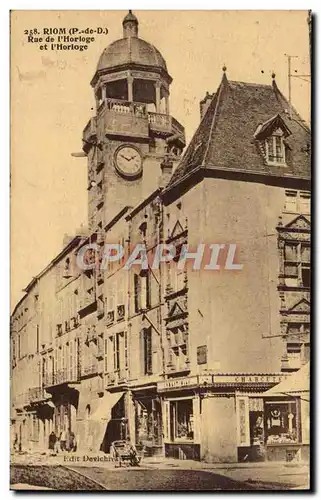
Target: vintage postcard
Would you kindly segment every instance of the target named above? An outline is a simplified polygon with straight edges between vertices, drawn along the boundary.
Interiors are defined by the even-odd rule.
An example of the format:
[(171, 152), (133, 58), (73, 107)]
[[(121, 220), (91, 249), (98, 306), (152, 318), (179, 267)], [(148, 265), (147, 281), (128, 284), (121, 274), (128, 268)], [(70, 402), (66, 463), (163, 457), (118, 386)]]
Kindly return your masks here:
[(309, 11), (11, 11), (11, 403), (10, 416), (11, 490), (217, 491), (306, 490), (310, 489), (310, 242), (311, 152), (310, 109), (312, 16)]

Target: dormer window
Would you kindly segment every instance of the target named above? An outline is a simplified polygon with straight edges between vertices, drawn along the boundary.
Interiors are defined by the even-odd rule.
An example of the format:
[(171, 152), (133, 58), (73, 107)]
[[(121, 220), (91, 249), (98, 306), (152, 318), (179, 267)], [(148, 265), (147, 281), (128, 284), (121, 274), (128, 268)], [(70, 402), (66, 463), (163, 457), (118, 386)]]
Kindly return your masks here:
[(265, 122), (259, 124), (254, 134), (254, 138), (259, 142), (259, 146), (267, 164), (272, 166), (281, 165), (286, 165), (286, 146), (284, 141), (291, 133), (290, 129), (288, 128), (283, 119), (279, 114), (277, 114)]
[(268, 164), (272, 164), (285, 165), (285, 148), (283, 134), (282, 130), (278, 130), (273, 133), (273, 135), (269, 137), (265, 140), (266, 159)]

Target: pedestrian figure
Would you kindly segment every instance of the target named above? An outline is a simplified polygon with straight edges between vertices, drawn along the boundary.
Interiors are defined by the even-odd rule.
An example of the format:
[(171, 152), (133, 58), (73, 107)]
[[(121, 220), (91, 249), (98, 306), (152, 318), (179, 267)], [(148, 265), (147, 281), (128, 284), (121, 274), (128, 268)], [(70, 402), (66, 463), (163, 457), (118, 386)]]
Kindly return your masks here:
[(65, 430), (62, 430), (61, 434), (60, 435), (60, 447), (61, 451), (65, 451), (66, 449), (66, 434)]
[(55, 447), (57, 439), (57, 437), (54, 431), (52, 431), (49, 436), (49, 450), (54, 451), (55, 451)]
[(73, 431), (71, 431), (69, 437), (69, 451), (76, 451), (76, 440), (75, 435)]
[(14, 451), (18, 451), (19, 447), (18, 446), (18, 435), (16, 432), (14, 438), (13, 449)]
[(60, 442), (61, 432), (58, 438), (57, 434), (56, 436), (56, 440), (54, 448), (55, 453), (58, 454), (59, 452), (60, 446)]

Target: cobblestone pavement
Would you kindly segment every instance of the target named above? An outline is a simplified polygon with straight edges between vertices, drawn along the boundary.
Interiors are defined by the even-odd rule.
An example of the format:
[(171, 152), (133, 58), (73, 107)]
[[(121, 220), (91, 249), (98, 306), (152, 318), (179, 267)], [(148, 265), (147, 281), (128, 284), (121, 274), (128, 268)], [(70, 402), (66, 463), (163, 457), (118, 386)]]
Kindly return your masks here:
[[(208, 474), (214, 475), (216, 480), (220, 477), (226, 480), (239, 482), (255, 489), (259, 488), (268, 489), (309, 489), (309, 467), (305, 464), (291, 464), (271, 462), (232, 464), (210, 464), (189, 460), (178, 460), (159, 457), (145, 458), (140, 468), (130, 467), (116, 468), (115, 463), (105, 453), (91, 454), (78, 452), (69, 454), (60, 454), (56, 456), (51, 456), (47, 453), (13, 454), (10, 463), (20, 465), (60, 465), (77, 470), (83, 470), (85, 474), (102, 476), (110, 484), (114, 484), (116, 479), (119, 475), (125, 478), (133, 475), (131, 471), (142, 471), (134, 476), (140, 485), (140, 474), (147, 470), (164, 471), (171, 471), (180, 470), (195, 480), (196, 476), (191, 471), (207, 472), (205, 484), (209, 481)], [(167, 475), (162, 472), (163, 478)]]

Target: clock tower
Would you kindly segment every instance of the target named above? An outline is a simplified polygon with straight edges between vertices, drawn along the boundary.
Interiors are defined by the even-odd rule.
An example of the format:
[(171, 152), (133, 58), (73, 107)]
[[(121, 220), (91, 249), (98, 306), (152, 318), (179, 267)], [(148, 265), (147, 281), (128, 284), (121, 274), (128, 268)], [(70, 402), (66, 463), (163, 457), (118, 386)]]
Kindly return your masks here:
[(123, 38), (112, 43), (105, 49), (100, 57), (91, 85), (94, 90), (96, 105), (95, 116), (90, 119), (83, 132), (83, 149), (88, 158), (88, 176), (89, 226), (91, 231), (100, 231), (126, 206), (135, 206), (167, 181), (164, 172), (170, 173), (173, 160), (177, 160), (185, 146), (185, 134), (184, 127), (170, 115), (169, 104), (170, 86), (172, 79), (168, 72), (165, 60), (155, 47), (138, 37), (138, 20), (130, 10), (123, 21)]

